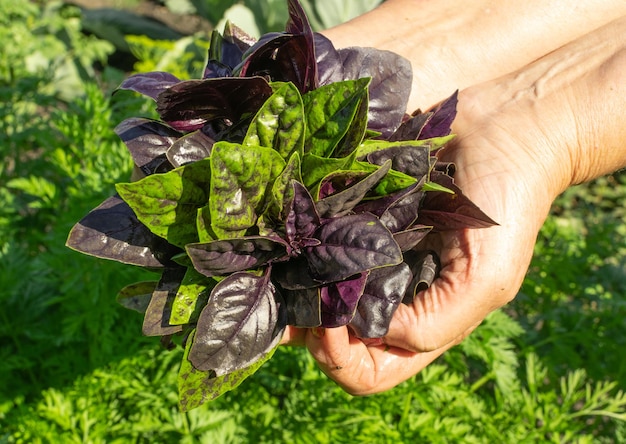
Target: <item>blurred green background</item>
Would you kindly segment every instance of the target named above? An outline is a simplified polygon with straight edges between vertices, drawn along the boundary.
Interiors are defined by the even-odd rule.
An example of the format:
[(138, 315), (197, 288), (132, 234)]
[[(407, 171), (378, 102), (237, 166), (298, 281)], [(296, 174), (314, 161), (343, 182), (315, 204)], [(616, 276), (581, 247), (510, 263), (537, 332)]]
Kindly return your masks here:
[[(71, 226), (113, 192), (113, 184), (130, 176), (131, 159), (112, 129), (127, 116), (154, 116), (153, 104), (132, 93), (110, 94), (129, 73), (164, 69), (184, 78), (200, 76), (211, 30), (228, 18), (254, 35), (283, 28), (287, 16), (285, 0), (53, 1), (0, 0), (0, 286), (0, 443), (415, 443), (626, 442), (626, 333), (626, 208), (626, 175), (618, 173), (569, 190), (559, 199), (541, 232), (531, 268), (517, 299), (491, 315), (471, 336), (412, 379), (383, 394), (358, 398), (347, 395), (318, 370), (306, 350), (282, 347), (263, 368), (234, 391), (185, 415), (178, 410), (176, 378), (182, 351), (164, 351), (156, 339), (141, 337), (141, 315), (119, 307), (114, 299), (121, 287), (144, 278), (147, 272), (75, 253), (63, 246)], [(302, 2), (316, 30), (332, 26), (374, 7), (380, 0), (307, 0)]]

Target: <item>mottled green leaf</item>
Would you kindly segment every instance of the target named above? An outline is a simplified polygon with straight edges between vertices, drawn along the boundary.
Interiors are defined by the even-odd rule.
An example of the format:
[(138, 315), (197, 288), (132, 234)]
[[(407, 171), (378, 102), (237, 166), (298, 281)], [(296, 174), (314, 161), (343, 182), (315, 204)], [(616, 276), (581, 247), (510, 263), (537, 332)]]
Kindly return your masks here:
[(210, 292), (216, 284), (215, 280), (207, 278), (192, 268), (188, 268), (172, 302), (171, 314), (169, 323), (173, 325), (182, 325), (196, 322), (202, 309), (206, 303)]
[(338, 170), (350, 170), (355, 162), (356, 158), (355, 154), (342, 158), (328, 158), (315, 155), (310, 153), (305, 155), (302, 161), (302, 182), (310, 191), (326, 176)]
[(116, 184), (116, 188), (121, 197), (133, 210), (139, 220), (155, 234), (167, 239), (169, 243), (182, 247), (186, 244), (198, 240), (196, 224), (197, 209), (207, 204), (210, 179), (209, 159), (174, 169), (166, 173), (150, 175), (136, 182)]
[(214, 145), (211, 157), (211, 190), (209, 202), (211, 228), (216, 235), (221, 238), (231, 238), (243, 235), (245, 231), (255, 225), (258, 214), (262, 213), (267, 199), (266, 194), (285, 167), (285, 162), (278, 152), (271, 148), (263, 147), (247, 146), (226, 142), (219, 142)]
[(280, 83), (273, 94), (264, 104), (252, 120), (242, 145), (253, 146), (260, 146), (274, 148), (286, 161), (295, 152), (303, 154), (305, 129), (304, 124), (304, 110), (301, 96), (297, 88), (291, 83)]
[(281, 173), (274, 182), (269, 199), (267, 213), (269, 217), (275, 220), (281, 220), (284, 218), (285, 208), (284, 204), (293, 197), (293, 193), (292, 180), (302, 182), (301, 171), (301, 156), (296, 152), (294, 152)]
[[(306, 119), (305, 151), (323, 157), (331, 157), (336, 151), (339, 144), (349, 131), (353, 124), (360, 125), (361, 121), (354, 123), (356, 117), (362, 117), (362, 102), (367, 101), (368, 93), (367, 89), (370, 79), (363, 78), (356, 80), (349, 80), (328, 84), (307, 93), (303, 97)], [(359, 136), (362, 140), (363, 133)], [(349, 137), (353, 140), (354, 136)]]

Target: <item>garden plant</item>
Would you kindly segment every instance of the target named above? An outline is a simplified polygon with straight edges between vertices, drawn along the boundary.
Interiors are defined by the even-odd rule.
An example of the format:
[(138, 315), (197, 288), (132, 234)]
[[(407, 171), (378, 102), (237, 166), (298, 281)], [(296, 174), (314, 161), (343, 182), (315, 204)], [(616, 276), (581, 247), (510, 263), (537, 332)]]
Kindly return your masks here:
[(0, 284), (0, 317), (0, 442), (482, 442), (622, 442), (625, 438), (626, 372), (620, 352), (624, 346), (624, 260), (626, 251), (623, 200), (626, 193), (626, 177), (619, 173), (567, 191), (557, 202), (538, 239), (536, 254), (521, 292), (513, 303), (489, 316), (472, 335), (411, 380), (386, 393), (362, 398), (350, 397), (319, 372), (305, 350), (280, 346), (263, 366), (235, 389), (186, 413), (180, 412), (177, 388), (183, 349), (164, 352), (158, 340), (141, 336), (141, 314), (121, 308), (115, 300), (119, 290), (135, 282), (158, 280), (160, 273), (76, 253), (63, 246), (73, 225), (116, 192), (116, 184), (127, 183), (134, 167), (126, 145), (114, 131), (116, 123), (139, 117), (159, 121), (153, 101), (126, 89), (112, 93), (129, 75), (161, 70), (172, 72), (180, 79), (201, 75), (210, 38), (189, 36), (180, 43), (137, 36), (127, 38), (138, 60), (136, 73), (123, 73), (108, 64), (115, 46), (83, 32), (81, 11), (59, 2), (0, 1), (0, 10), (1, 34), (16, 44), (6, 46), (0, 60), (0, 154)]

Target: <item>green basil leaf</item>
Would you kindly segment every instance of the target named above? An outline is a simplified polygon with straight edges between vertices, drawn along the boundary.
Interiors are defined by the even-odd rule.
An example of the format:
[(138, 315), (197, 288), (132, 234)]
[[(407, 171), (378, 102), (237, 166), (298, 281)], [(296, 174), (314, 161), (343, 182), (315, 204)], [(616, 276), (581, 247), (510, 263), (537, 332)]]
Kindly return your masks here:
[(204, 276), (192, 268), (188, 268), (177, 291), (172, 303), (171, 314), (169, 322), (172, 325), (183, 325), (196, 322), (202, 309), (206, 303), (210, 292), (217, 282)]
[[(375, 196), (384, 196), (404, 189), (418, 182), (418, 180), (406, 174), (391, 169), (372, 191)], [(378, 166), (365, 162), (356, 161), (353, 166), (353, 169), (363, 171), (375, 172), (378, 168)]]
[[(362, 108), (363, 102), (368, 100), (368, 94), (367, 87), (370, 81), (369, 77), (356, 80), (347, 80), (322, 86), (303, 95), (303, 99), (306, 121), (305, 151), (323, 157), (338, 156), (337, 151), (345, 151), (344, 149), (336, 150), (353, 125), (362, 126), (362, 122), (354, 122), (355, 118), (362, 120), (363, 116)], [(352, 134), (348, 139), (352, 141), (356, 138), (362, 139), (365, 133), (364, 127), (361, 134)]]
[(303, 154), (305, 130), (304, 121), (304, 109), (301, 96), (295, 85), (291, 83), (272, 84), (277, 87), (274, 93), (263, 105), (252, 120), (243, 142), (245, 146), (260, 146), (274, 148), (286, 161), (295, 152)]
[(271, 148), (254, 146), (243, 146), (239, 144), (224, 142), (219, 142), (214, 145), (211, 157), (211, 172), (212, 176), (209, 203), (211, 229), (220, 238), (231, 238), (244, 235), (246, 230), (254, 226), (258, 215), (264, 211), (267, 199), (266, 195), (276, 179), (285, 168), (285, 162), (278, 152)]
[(164, 238), (171, 244), (182, 247), (186, 244), (198, 240), (196, 225), (197, 208), (204, 206), (208, 202), (210, 177), (209, 160), (207, 159), (174, 169), (166, 173), (147, 176), (137, 182), (116, 184), (116, 189), (121, 197), (134, 211), (138, 219), (156, 235)]
[(285, 167), (273, 184), (269, 198), (267, 214), (272, 220), (283, 220), (285, 211), (284, 203), (290, 201), (293, 196), (292, 180), (302, 182), (301, 169), (301, 156), (295, 151), (288, 161)]
[[(355, 154), (342, 158), (328, 158), (309, 153), (305, 155), (302, 161), (302, 183), (305, 185), (307, 189), (311, 190), (324, 178), (328, 175), (338, 170), (351, 170), (356, 160)], [(311, 194), (316, 195), (316, 193)]]

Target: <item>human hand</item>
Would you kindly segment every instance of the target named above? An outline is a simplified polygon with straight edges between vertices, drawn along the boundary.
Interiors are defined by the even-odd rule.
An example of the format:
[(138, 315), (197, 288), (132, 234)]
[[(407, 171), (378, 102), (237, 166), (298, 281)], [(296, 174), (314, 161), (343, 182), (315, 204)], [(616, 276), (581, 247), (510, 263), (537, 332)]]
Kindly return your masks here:
[[(435, 234), (426, 240), (439, 254), (442, 266), (440, 275), (429, 289), (418, 295), (411, 305), (401, 305), (394, 316), (384, 343), (359, 339), (351, 335), (347, 327), (309, 331), (303, 339), (324, 372), (350, 393), (363, 395), (386, 390), (413, 376), (445, 351), (462, 340), (492, 311), (510, 301), (517, 293), (529, 264), (538, 231), (548, 213), (552, 201), (561, 190), (561, 183), (545, 178), (561, 176), (558, 172), (545, 170), (549, 166), (559, 162), (547, 162), (545, 158), (553, 152), (549, 146), (539, 146), (546, 140), (540, 132), (536, 133), (537, 140), (532, 140), (528, 133), (533, 133), (532, 122), (528, 120), (528, 129), (519, 133), (523, 119), (515, 116), (515, 126), (510, 115), (503, 111), (476, 110), (476, 103), (483, 103), (484, 97), (471, 97), (477, 91), (467, 91), (461, 94), (459, 112), (454, 129), (458, 136), (454, 143), (441, 152), (442, 160), (454, 162), (457, 166), (456, 181), (472, 201), (501, 225), (485, 229), (472, 229)], [(503, 128), (514, 128), (514, 133)]]
[(285, 342), (305, 343), (325, 373), (350, 393), (364, 395), (386, 390), (413, 376), (445, 351), (462, 340), (492, 311), (513, 299), (522, 282), (531, 258), (537, 234), (547, 215), (554, 198), (570, 185), (588, 180), (626, 166), (626, 151), (623, 147), (626, 131), (622, 121), (626, 94), (623, 76), (626, 59), (623, 42), (617, 38), (626, 28), (625, 16), (506, 76), (468, 88), (460, 93), (458, 114), (452, 129), (458, 137), (441, 152), (441, 159), (457, 165), (456, 182), (468, 197), (500, 225), (495, 227), (448, 232), (430, 236), (428, 245), (438, 251), (442, 265), (440, 276), (429, 289), (418, 295), (411, 305), (401, 305), (394, 316), (384, 343), (361, 340), (351, 335), (347, 327), (322, 330), (287, 330)]

